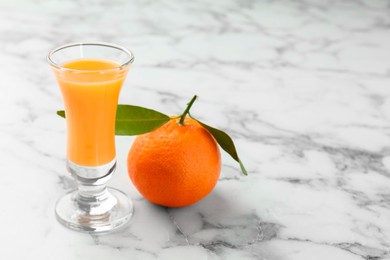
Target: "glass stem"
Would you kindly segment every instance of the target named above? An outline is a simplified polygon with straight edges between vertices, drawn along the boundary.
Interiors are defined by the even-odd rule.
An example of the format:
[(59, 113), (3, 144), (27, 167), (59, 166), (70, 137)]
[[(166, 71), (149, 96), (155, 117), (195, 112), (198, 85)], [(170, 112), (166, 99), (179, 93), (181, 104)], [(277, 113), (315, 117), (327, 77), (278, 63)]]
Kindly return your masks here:
[(116, 169), (116, 162), (115, 160), (101, 167), (80, 167), (68, 161), (68, 169), (72, 174), (78, 184), (78, 190), (74, 199), (79, 208), (84, 214), (91, 215), (101, 215), (110, 211), (115, 206), (116, 202), (107, 189), (107, 183)]

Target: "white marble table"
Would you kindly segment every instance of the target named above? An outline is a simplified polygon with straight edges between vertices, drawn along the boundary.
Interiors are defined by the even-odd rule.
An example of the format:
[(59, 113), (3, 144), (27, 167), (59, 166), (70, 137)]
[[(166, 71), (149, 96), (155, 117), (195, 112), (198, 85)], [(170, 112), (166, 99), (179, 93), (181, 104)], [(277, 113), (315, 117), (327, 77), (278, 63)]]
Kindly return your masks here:
[[(390, 1), (373, 0), (347, 1), (265, 1), (259, 0), (177, 1), (106, 1), (0, 0), (0, 152), (2, 175), (0, 183), (1, 207), (0, 215), (1, 233), (0, 259), (216, 259), (318, 260), (325, 259), (357, 260), (361, 259), (390, 260)], [(249, 172), (249, 177), (241, 175), (237, 164), (224, 153), (221, 177), (214, 191), (202, 201), (193, 206), (179, 209), (168, 209), (155, 206), (144, 200), (129, 181), (126, 171), (126, 157), (133, 137), (117, 137), (118, 169), (110, 185), (125, 191), (134, 201), (136, 212), (129, 226), (121, 232), (104, 236), (92, 236), (69, 231), (57, 223), (54, 216), (54, 204), (59, 196), (75, 186), (65, 168), (65, 122), (54, 114), (56, 110), (63, 108), (60, 92), (44, 59), (48, 50), (60, 44), (81, 41), (106, 41), (123, 45), (135, 51), (136, 60), (122, 91), (120, 102), (146, 106), (173, 115), (181, 112), (189, 99), (196, 93), (200, 97), (191, 112), (206, 122), (223, 129), (232, 135)]]

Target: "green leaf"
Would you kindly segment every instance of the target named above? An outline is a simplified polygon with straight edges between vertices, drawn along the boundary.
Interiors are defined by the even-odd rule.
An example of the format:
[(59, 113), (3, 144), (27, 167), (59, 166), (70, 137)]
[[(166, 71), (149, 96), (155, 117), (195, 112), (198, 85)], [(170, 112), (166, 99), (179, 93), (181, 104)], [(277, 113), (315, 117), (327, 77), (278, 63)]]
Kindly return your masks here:
[(60, 110), (56, 112), (57, 114), (58, 115), (64, 118), (65, 118), (65, 111), (64, 110)]
[(162, 113), (149, 109), (142, 107), (130, 105), (118, 105), (116, 117), (116, 128), (115, 135), (137, 135), (146, 133), (154, 130), (166, 123), (170, 120), (170, 117)]
[[(137, 135), (146, 133), (154, 130), (166, 123), (170, 120), (170, 117), (154, 110), (149, 109), (142, 107), (130, 105), (118, 105), (117, 110), (116, 116), (115, 133), (117, 135)], [(57, 115), (65, 118), (65, 111), (61, 110), (62, 111), (57, 111)]]
[(244, 175), (248, 175), (246, 170), (242, 162), (239, 158), (234, 144), (233, 141), (229, 135), (222, 131), (205, 124), (194, 118), (193, 119), (195, 120), (210, 132), (210, 133), (216, 140), (223, 150), (227, 152), (231, 157), (239, 163), (241, 170)]
[[(130, 105), (118, 105), (117, 109), (115, 131), (115, 135), (137, 135), (146, 133), (154, 130), (168, 122), (170, 117), (160, 112), (142, 107)], [(227, 152), (232, 158), (238, 162), (244, 175), (248, 174), (242, 162), (238, 156), (235, 146), (231, 137), (222, 131), (205, 124), (194, 118), (189, 113), (189, 109), (196, 98), (196, 96), (194, 96), (186, 110), (184, 116), (188, 113), (190, 117), (195, 120), (210, 132), (210, 133), (216, 140), (223, 150)], [(57, 115), (65, 118), (65, 112), (62, 110), (57, 111)]]

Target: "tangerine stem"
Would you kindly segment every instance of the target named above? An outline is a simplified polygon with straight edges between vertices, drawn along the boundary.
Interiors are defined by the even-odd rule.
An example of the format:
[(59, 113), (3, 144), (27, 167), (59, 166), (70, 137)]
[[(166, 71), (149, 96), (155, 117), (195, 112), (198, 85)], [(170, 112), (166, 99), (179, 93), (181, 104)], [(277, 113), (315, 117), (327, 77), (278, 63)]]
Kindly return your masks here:
[(186, 109), (184, 111), (180, 116), (180, 118), (179, 125), (184, 126), (184, 121), (186, 116), (189, 112), (190, 109), (195, 101), (197, 97), (197, 95), (194, 95), (194, 96), (187, 105)]

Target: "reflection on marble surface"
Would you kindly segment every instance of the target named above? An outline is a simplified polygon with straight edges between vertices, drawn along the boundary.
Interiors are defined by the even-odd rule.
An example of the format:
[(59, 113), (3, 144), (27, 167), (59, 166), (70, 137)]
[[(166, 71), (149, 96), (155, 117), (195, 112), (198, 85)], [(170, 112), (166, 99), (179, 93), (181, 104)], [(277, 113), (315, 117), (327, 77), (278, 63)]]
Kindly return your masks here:
[[(2, 200), (0, 220), (3, 224), (0, 259), (181, 259), (337, 259), (390, 259), (390, 1), (375, 0), (335, 1), (330, 0), (260, 1), (247, 0), (189, 1), (168, 0), (158, 1), (98, 1), (1, 0), (0, 5), (0, 72), (2, 93), (0, 97), (0, 154), (3, 172), (0, 184)], [(130, 47), (136, 55), (136, 61), (121, 94), (120, 101), (153, 108), (173, 115), (181, 112), (187, 101), (196, 93), (200, 97), (191, 112), (205, 122), (225, 130), (232, 135), (249, 172), (249, 177), (241, 175), (237, 164), (224, 153), (221, 178), (214, 191), (205, 199), (191, 207), (176, 209), (157, 207), (144, 200), (129, 181), (126, 172), (126, 157), (133, 137), (117, 137), (118, 169), (110, 184), (123, 190), (133, 198), (137, 210), (130, 225), (123, 231), (106, 236), (92, 236), (67, 231), (55, 221), (53, 208), (56, 199), (75, 185), (65, 170), (65, 123), (53, 113), (62, 107), (61, 96), (45, 60), (48, 50), (58, 45), (78, 41), (107, 41)]]

